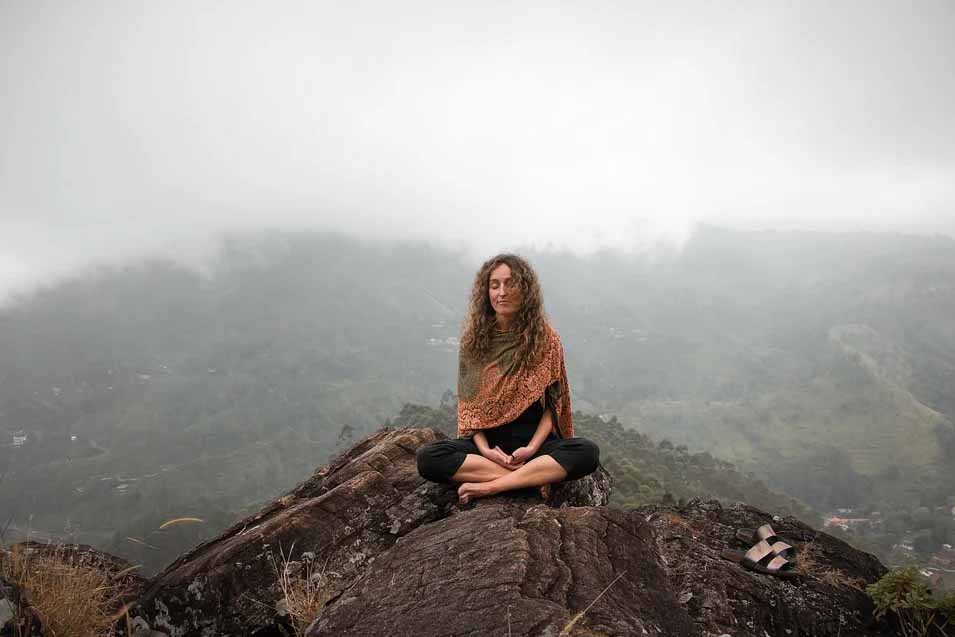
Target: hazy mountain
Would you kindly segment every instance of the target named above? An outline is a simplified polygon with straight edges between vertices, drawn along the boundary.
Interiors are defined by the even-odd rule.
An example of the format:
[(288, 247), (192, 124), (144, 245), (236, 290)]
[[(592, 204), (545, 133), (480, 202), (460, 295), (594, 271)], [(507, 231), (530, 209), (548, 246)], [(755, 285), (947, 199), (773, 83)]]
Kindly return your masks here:
[[(290, 487), (346, 442), (377, 428), (409, 402), (436, 406), (455, 385), (456, 345), (475, 265), (442, 248), (423, 244), (362, 242), (336, 234), (270, 234), (231, 237), (213, 266), (202, 274), (164, 261), (89, 272), (31, 295), (0, 311), (0, 438), (5, 469), (0, 504), (17, 526), (49, 532), (78, 531), (81, 538), (148, 562), (150, 551), (174, 551), (224, 525), (239, 512)], [(887, 235), (742, 232), (703, 227), (681, 252), (645, 260), (604, 253), (585, 258), (563, 253), (527, 253), (542, 278), (547, 309), (564, 342), (575, 410), (617, 416), (620, 423), (693, 452), (709, 452), (820, 510), (849, 505), (894, 509), (938, 506), (955, 492), (955, 322), (955, 240)], [(163, 520), (181, 515), (203, 516), (206, 526), (157, 531)]]

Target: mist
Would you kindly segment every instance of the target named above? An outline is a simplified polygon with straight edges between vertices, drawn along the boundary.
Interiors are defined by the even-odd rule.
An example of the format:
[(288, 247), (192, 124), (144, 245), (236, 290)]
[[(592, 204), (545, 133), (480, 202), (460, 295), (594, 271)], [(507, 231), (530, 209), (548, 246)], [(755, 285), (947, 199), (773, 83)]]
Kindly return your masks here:
[(955, 235), (955, 8), (950, 2), (745, 3), (732, 6), (693, 1), (664, 9), (651, 3), (350, 3), (5, 2), (0, 9), (0, 301), (90, 266), (159, 255), (198, 265), (211, 258), (223, 233), (260, 229), (331, 229), (374, 239), (426, 239), (474, 256), (521, 247), (564, 248), (583, 255), (604, 248), (626, 253), (684, 244), (701, 223), (756, 229), (800, 229)]

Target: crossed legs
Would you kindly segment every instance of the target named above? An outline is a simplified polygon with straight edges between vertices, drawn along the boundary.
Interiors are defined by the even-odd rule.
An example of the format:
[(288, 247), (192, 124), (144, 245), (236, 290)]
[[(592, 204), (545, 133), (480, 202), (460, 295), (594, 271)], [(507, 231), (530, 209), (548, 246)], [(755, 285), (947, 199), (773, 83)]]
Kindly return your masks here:
[(505, 491), (530, 487), (536, 487), (563, 480), (567, 476), (567, 472), (551, 455), (540, 455), (513, 470), (504, 467), (480, 455), (468, 454), (461, 466), (452, 477), (452, 481), (460, 483), (458, 494), (461, 503), (467, 503), (470, 499), (492, 495)]
[(459, 499), (465, 504), (471, 499), (516, 489), (540, 486), (561, 481), (578, 479), (596, 470), (599, 464), (599, 449), (590, 441), (580, 438), (545, 441), (540, 454), (516, 468), (503, 466), (479, 454), (476, 445), (469, 439), (440, 440), (422, 447), (417, 452), (418, 473), (427, 480), (446, 484), (457, 483)]

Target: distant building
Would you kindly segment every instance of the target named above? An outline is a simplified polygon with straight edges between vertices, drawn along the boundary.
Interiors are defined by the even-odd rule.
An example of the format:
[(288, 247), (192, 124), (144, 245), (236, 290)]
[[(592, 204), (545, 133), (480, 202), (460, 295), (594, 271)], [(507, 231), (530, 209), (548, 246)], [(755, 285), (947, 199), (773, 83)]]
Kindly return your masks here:
[[(837, 526), (844, 530), (848, 531), (851, 528), (855, 528), (861, 526), (871, 526), (880, 522), (879, 520), (874, 520), (870, 518), (850, 518), (835, 516), (830, 516), (824, 520), (824, 528), (827, 528)], [(846, 509), (840, 509), (840, 511), (844, 511)]]
[[(929, 565), (949, 570), (955, 570), (955, 551), (952, 551), (950, 545), (943, 545), (942, 549), (934, 553), (929, 560)], [(947, 546), (950, 548), (943, 548)]]

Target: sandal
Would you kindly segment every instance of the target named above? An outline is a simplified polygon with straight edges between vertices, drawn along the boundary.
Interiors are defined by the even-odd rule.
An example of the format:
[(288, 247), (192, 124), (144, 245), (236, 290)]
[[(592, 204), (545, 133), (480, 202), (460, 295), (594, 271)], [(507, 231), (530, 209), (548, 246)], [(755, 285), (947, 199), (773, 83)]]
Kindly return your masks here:
[(736, 533), (736, 538), (741, 541), (748, 544), (757, 544), (761, 541), (765, 541), (770, 544), (774, 555), (783, 557), (790, 560), (794, 558), (796, 554), (796, 549), (792, 546), (780, 540), (776, 533), (768, 523), (756, 529), (744, 528), (738, 529)]
[(784, 557), (775, 553), (773, 545), (765, 540), (761, 540), (746, 552), (726, 549), (722, 552), (721, 557), (740, 564), (744, 567), (755, 572), (787, 579), (792, 579), (801, 576), (795, 570), (794, 563)]

